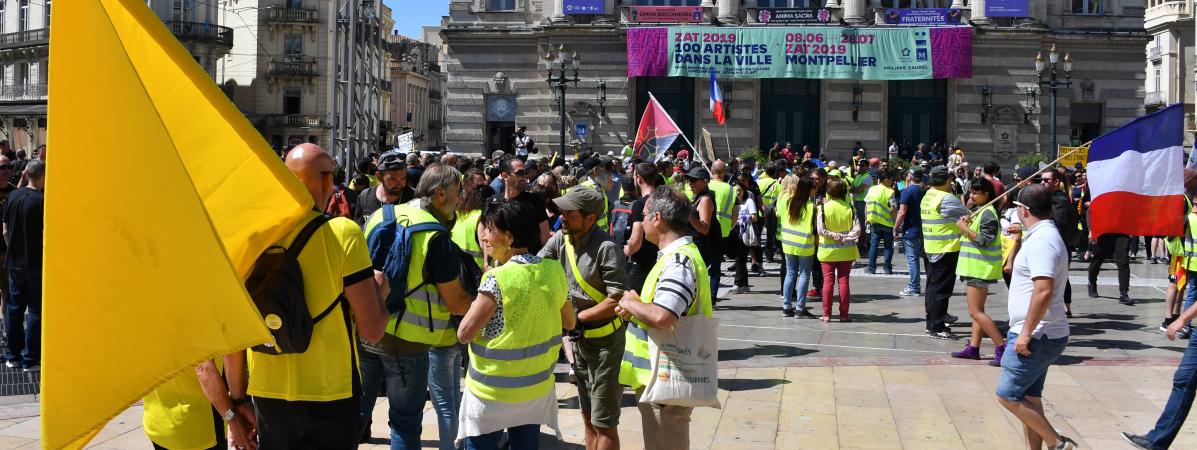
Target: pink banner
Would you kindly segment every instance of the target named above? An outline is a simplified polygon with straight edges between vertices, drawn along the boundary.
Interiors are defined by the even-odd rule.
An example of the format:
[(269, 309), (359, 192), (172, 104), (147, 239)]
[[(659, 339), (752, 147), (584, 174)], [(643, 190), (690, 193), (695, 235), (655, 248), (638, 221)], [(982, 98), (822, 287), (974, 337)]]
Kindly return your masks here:
[(702, 7), (698, 6), (633, 6), (631, 9), (631, 22), (644, 23), (700, 23), (702, 20)]
[(646, 76), (666, 76), (668, 72), (669, 61), (668, 48), (668, 28), (660, 27), (653, 28), (628, 28), (627, 40), (628, 77)]

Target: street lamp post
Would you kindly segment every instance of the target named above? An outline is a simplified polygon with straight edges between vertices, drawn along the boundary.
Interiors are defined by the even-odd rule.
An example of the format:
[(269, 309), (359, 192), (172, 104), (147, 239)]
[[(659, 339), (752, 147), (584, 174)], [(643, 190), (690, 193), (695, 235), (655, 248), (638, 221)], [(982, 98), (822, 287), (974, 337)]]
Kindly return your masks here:
[[(559, 151), (564, 155), (566, 144), (566, 95), (568, 84), (572, 82), (576, 88), (580, 80), (578, 74), (581, 58), (577, 52), (569, 53), (563, 44), (557, 48), (556, 58), (551, 52), (544, 54), (544, 62), (547, 75), (547, 81), (551, 87), (556, 90), (558, 96), (560, 113), (560, 134)], [(567, 76), (567, 68), (572, 68), (573, 72), (572, 79)], [(554, 68), (556, 62), (556, 74)]]
[(1042, 51), (1038, 53), (1035, 59), (1035, 67), (1038, 78), (1038, 85), (1050, 89), (1051, 93), (1050, 110), (1050, 122), (1051, 144), (1053, 160), (1058, 157), (1059, 150), (1057, 142), (1057, 90), (1071, 87), (1072, 58), (1070, 53), (1065, 53), (1063, 61), (1063, 67), (1064, 77), (1062, 81), (1058, 76), (1057, 65), (1059, 61), (1059, 54), (1054, 43), (1049, 52), (1050, 70), (1050, 78), (1044, 79), (1045, 64)]

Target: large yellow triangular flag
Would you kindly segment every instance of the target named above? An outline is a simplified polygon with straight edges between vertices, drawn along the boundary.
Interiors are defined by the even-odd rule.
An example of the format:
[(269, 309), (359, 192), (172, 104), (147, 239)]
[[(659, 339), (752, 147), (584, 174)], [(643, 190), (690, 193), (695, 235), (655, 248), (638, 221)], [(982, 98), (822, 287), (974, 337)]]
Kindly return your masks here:
[(293, 228), (313, 204), (309, 194), (272, 153), (264, 141), (141, 0), (74, 0), (55, 7), (52, 23), (49, 118), (49, 142), (57, 155), (48, 164), (44, 266), (42, 439), (46, 448), (81, 447), (105, 422), (164, 381), (192, 367), (198, 361), (271, 340), (242, 283), (258, 254)]

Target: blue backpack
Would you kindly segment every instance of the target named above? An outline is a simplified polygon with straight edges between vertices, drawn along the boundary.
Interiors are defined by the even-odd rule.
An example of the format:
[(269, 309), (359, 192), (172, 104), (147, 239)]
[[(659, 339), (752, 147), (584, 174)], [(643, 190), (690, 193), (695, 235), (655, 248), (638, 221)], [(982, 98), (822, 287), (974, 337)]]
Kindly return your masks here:
[(406, 225), (396, 221), (395, 205), (385, 203), (382, 207), (383, 217), (382, 222), (371, 231), (368, 237), (368, 245), (373, 267), (383, 272), (391, 289), (385, 301), (388, 313), (393, 315), (405, 311), (405, 299), (429, 283), (424, 281), (412, 289), (406, 289), (414, 236), (418, 233), (429, 231), (436, 233), (447, 233), (448, 231), (444, 226), (437, 222)]

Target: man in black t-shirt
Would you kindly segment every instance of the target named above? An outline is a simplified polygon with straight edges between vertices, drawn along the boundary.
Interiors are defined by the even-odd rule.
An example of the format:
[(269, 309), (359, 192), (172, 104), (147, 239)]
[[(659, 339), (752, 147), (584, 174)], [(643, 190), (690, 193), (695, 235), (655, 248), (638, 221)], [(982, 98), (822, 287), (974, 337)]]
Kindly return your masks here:
[(656, 263), (658, 248), (655, 244), (645, 238), (643, 225), (644, 217), (644, 211), (648, 196), (662, 181), (653, 163), (640, 163), (635, 166), (634, 178), (640, 194), (640, 198), (633, 202), (631, 208), (631, 215), (632, 227), (631, 234), (624, 248), (624, 254), (630, 258), (630, 264), (628, 272), (630, 290), (641, 292), (648, 273)]
[(539, 225), (542, 246), (547, 241), (550, 235), (549, 231), (548, 216), (546, 210), (546, 200), (540, 196), (526, 191), (529, 181), (529, 174), (525, 167), (525, 161), (512, 157), (503, 157), (498, 164), (500, 171), (499, 178), (503, 183), (503, 190), (490, 197), (487, 202), (517, 201), (527, 203), (536, 214), (536, 221)]
[(44, 197), (45, 161), (36, 160), (28, 164), (25, 174), (31, 186), (14, 191), (8, 197), (0, 214), (3, 220), (4, 237), (7, 244), (4, 266), (9, 272), (10, 297), (5, 313), (4, 328), (8, 343), (3, 358), (7, 367), (12, 368), (23, 367), (25, 371), (36, 371), (40, 369), (40, 356), (42, 251), (44, 223)]
[(400, 204), (408, 202), (415, 198), (415, 191), (409, 186), (407, 167), (404, 154), (398, 151), (390, 151), (380, 155), (376, 175), (380, 183), (374, 188), (361, 192), (354, 203), (355, 219), (359, 224), (364, 224), (369, 217), (385, 203), (394, 204)]

